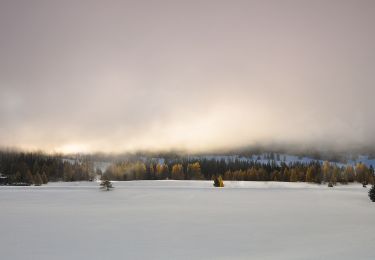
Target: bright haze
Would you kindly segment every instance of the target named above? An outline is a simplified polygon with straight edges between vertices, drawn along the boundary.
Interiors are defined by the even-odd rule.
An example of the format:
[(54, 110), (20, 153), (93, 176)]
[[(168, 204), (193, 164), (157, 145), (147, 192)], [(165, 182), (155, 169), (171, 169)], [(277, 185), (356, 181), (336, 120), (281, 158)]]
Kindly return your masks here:
[(35, 149), (51, 152), (119, 152), (141, 150), (160, 150), (179, 149), (191, 151), (208, 151), (216, 149), (228, 149), (259, 144), (290, 144), (311, 147), (337, 147), (341, 149), (373, 145), (375, 141), (374, 105), (375, 89), (375, 1), (369, 0), (309, 0), (246, 0), (132, 1), (108, 1), (0, 0), (0, 146), (4, 148)]

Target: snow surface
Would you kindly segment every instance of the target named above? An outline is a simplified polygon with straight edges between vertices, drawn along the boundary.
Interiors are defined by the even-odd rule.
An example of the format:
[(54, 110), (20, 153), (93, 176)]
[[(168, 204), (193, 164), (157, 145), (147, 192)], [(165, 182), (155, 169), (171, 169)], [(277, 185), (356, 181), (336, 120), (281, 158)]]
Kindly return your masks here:
[(53, 183), (40, 187), (0, 187), (0, 259), (35, 259), (40, 260), (77, 259), (375, 259), (374, 243), (375, 239), (375, 203), (370, 202), (367, 195), (368, 188), (363, 188), (358, 184), (329, 188), (324, 185), (318, 185), (302, 183), (252, 182), (225, 182), (226, 188), (213, 188), (211, 181), (132, 181), (130, 182), (114, 182), (114, 189), (109, 192), (99, 190), (99, 184), (95, 182), (65, 183)]

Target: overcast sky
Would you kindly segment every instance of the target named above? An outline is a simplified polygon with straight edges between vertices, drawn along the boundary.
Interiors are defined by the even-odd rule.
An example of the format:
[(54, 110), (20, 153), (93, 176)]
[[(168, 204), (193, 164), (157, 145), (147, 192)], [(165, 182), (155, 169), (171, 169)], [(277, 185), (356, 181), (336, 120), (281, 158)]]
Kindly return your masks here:
[(107, 1), (0, 0), (0, 146), (63, 152), (90, 151), (118, 152), (142, 149), (184, 149), (199, 151), (257, 144), (288, 143), (309, 146), (333, 145), (342, 148), (375, 144), (374, 100), (375, 94), (375, 1), (369, 0), (294, 0), (235, 0)]

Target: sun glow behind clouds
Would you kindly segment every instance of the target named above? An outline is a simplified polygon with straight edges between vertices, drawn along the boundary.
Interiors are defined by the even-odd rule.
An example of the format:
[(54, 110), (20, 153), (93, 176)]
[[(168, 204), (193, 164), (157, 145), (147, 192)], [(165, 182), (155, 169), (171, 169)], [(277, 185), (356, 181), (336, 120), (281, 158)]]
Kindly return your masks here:
[(73, 143), (69, 143), (71, 144), (67, 144), (57, 147), (54, 152), (67, 154), (74, 153), (85, 153), (90, 151), (89, 147), (87, 145), (83, 144)]
[(0, 5), (0, 101), (0, 146), (65, 153), (90, 152), (117, 152), (141, 150), (205, 150), (240, 147), (258, 143), (288, 143), (317, 146), (327, 143), (343, 147), (371, 145), (375, 144), (375, 126), (373, 105), (375, 74), (375, 35), (373, 31), (375, 1), (336, 0), (326, 1), (281, 1), (277, 0), (229, 1), (212, 0), (206, 1), (102, 1), (91, 0), (89, 5), (83, 1), (46, 1), (34, 4), (32, 9), (26, 0), (24, 5), (12, 0)]

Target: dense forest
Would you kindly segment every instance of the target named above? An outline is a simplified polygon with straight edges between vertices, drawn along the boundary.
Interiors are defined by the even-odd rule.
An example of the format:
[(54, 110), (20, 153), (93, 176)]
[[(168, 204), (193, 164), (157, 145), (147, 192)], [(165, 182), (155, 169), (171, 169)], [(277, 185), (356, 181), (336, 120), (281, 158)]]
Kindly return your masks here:
[(95, 177), (95, 173), (93, 167), (93, 163), (88, 160), (65, 160), (61, 155), (48, 155), (41, 153), (30, 153), (8, 152), (0, 152), (0, 174), (7, 179), (6, 184), (23, 185), (28, 185), (32, 184), (39, 185), (47, 183), (49, 181), (72, 181), (89, 180)]
[(210, 159), (199, 159), (192, 162), (187, 160), (183, 160), (179, 162), (154, 163), (132, 162), (121, 162), (113, 164), (104, 172), (105, 176), (113, 180), (137, 180), (146, 179), (155, 180), (166, 179), (189, 180), (210, 180), (214, 176), (221, 176), (225, 180), (250, 181), (272, 181), (295, 182), (330, 183), (334, 184), (339, 183), (346, 184), (350, 182), (357, 182), (366, 184), (370, 183), (374, 183), (374, 170), (372, 166), (368, 167), (364, 163), (359, 163), (354, 167), (349, 165), (344, 167), (339, 167), (335, 164), (327, 161), (323, 163), (313, 162), (307, 164), (299, 163), (292, 163), (288, 164), (284, 163), (278, 164), (273, 161), (265, 164), (254, 162), (236, 160), (230, 161)]
[(348, 165), (340, 167), (327, 161), (321, 163), (317, 161), (308, 163), (300, 163), (296, 162), (287, 164), (283, 162), (277, 164), (271, 155), (267, 163), (260, 163), (256, 161), (213, 159), (209, 159), (196, 157), (192, 159), (188, 157), (160, 158), (135, 157), (128, 159), (117, 160), (109, 165), (104, 172), (94, 168), (94, 158), (87, 156), (71, 159), (65, 158), (61, 155), (50, 155), (38, 153), (0, 152), (0, 173), (6, 180), (5, 184), (22, 185), (40, 185), (52, 181), (85, 181), (105, 177), (110, 180), (161, 180), (165, 179), (188, 180), (210, 180), (216, 176), (221, 176), (225, 180), (252, 181), (272, 181), (295, 182), (328, 183), (334, 185), (338, 183), (346, 184), (350, 182), (369, 183), (374, 183), (374, 170), (372, 166), (368, 167), (361, 162), (354, 166)]

